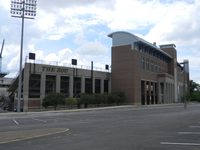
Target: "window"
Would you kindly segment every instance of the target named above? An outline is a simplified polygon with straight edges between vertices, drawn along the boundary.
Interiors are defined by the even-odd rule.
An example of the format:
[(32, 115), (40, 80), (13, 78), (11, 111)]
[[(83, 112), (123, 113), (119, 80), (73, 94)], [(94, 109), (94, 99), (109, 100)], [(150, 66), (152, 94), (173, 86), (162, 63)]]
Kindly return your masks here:
[(142, 58), (142, 69), (145, 70), (145, 58)]
[(85, 93), (89, 93), (87, 94), (92, 93), (92, 87), (91, 82), (92, 84), (91, 79), (92, 78), (85, 78)]
[(64, 95), (65, 97), (69, 97), (69, 77), (63, 76), (61, 76), (61, 82), (60, 87), (61, 85), (60, 89), (60, 93)]
[(147, 58), (146, 63), (146, 69), (149, 70), (150, 68), (149, 64), (149, 60)]
[(95, 93), (100, 93), (101, 91), (101, 80), (99, 79), (95, 79)]
[(108, 93), (109, 91), (109, 84), (108, 80), (104, 80), (104, 93)]
[(45, 91), (46, 95), (51, 93), (55, 93), (56, 91), (56, 76), (51, 75), (47, 75), (46, 78), (46, 87)]
[(40, 85), (41, 75), (37, 74), (31, 74), (29, 80), (29, 98), (40, 98)]
[(80, 97), (81, 89), (81, 78), (77, 77), (74, 77), (74, 89), (73, 87), (74, 91), (73, 89), (74, 95), (74, 97)]

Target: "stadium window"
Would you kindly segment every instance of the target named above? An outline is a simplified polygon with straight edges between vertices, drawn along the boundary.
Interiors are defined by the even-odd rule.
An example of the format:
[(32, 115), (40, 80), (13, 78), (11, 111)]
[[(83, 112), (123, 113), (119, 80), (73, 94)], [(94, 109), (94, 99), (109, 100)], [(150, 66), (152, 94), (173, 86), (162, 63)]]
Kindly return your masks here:
[(45, 93), (46, 95), (51, 93), (55, 93), (56, 91), (56, 76), (50, 75), (46, 75), (46, 86)]
[(29, 98), (40, 98), (40, 87), (41, 75), (37, 74), (31, 74), (29, 80)]
[(69, 77), (65, 76), (61, 76), (61, 80), (60, 83), (61, 81), (60, 86), (60, 93), (64, 95), (65, 97), (69, 97)]

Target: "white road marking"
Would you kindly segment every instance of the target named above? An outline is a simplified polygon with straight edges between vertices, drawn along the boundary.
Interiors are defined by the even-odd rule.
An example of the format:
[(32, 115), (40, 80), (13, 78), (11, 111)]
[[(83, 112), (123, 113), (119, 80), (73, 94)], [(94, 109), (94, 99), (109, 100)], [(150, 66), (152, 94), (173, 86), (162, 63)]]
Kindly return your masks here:
[(31, 119), (37, 121), (41, 122), (46, 123), (47, 121), (39, 119), (33, 118)]
[(178, 132), (178, 134), (188, 134), (186, 135), (192, 134), (196, 135), (200, 134), (200, 132)]
[(11, 120), (17, 125), (19, 125), (19, 122), (18, 122), (14, 119)]
[(190, 128), (200, 128), (200, 126), (190, 126)]
[(183, 143), (169, 142), (160, 142), (161, 145), (178, 145), (191, 146), (200, 146), (200, 143)]

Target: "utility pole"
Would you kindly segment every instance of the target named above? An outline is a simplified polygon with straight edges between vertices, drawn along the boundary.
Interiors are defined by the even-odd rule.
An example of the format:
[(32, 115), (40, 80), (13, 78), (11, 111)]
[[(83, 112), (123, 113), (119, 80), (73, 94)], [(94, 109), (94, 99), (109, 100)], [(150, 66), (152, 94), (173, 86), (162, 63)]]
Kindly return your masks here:
[(179, 63), (183, 65), (183, 85), (184, 83), (183, 88), (183, 94), (184, 92), (183, 97), (184, 105), (184, 109), (187, 109), (187, 105), (186, 94), (187, 94), (186, 89), (186, 84), (185, 86), (186, 82), (186, 61), (185, 60), (181, 63)]
[(93, 61), (91, 61), (91, 95), (93, 92)]
[(24, 19), (34, 19), (34, 18), (36, 15), (36, 6), (37, 0), (11, 0), (11, 15), (12, 17), (21, 18), (22, 21), (21, 26), (21, 40), (20, 57), (19, 71), (18, 88), (18, 96), (17, 107), (17, 111), (20, 112), (21, 99), (21, 95), (22, 79), (22, 69), (23, 51), (23, 46), (24, 28)]
[(0, 74), (2, 71), (2, 55), (5, 41), (5, 39), (3, 39), (1, 50), (0, 55)]

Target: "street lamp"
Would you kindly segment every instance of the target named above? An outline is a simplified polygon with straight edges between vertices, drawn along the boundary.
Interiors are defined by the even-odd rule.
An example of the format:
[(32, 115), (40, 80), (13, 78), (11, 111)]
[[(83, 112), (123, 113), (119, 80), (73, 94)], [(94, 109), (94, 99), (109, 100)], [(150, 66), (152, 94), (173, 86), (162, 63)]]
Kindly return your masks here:
[(11, 0), (11, 10), (10, 12), (12, 17), (20, 18), (22, 19), (21, 34), (21, 40), (20, 57), (19, 75), (18, 90), (18, 96), (17, 107), (17, 111), (20, 112), (21, 93), (22, 77), (22, 68), (23, 50), (23, 44), (24, 26), (24, 19), (34, 19), (34, 18), (36, 15), (36, 6), (37, 0)]
[(183, 80), (184, 84), (183, 87), (184, 89), (183, 88), (184, 96), (184, 106), (185, 110), (187, 107), (187, 103), (186, 96), (187, 92), (186, 87), (186, 73), (190, 72), (189, 71), (189, 69), (188, 60), (185, 60), (181, 63), (179, 63), (183, 65), (183, 74), (184, 80), (183, 78), (184, 82)]

